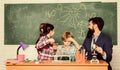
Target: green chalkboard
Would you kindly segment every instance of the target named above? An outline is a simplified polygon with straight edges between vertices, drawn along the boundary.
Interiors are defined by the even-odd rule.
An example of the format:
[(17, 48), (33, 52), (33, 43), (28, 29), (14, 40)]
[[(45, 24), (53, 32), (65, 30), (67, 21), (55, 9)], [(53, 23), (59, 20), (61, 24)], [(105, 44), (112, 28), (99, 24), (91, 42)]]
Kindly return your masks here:
[(4, 44), (7, 45), (11, 45), (18, 44), (20, 40), (28, 44), (33, 45), (34, 45), (39, 35), (39, 24), (43, 22), (47, 22), (53, 24), (55, 27), (55, 33), (54, 38), (57, 43), (62, 44), (61, 37), (62, 33), (65, 31), (71, 31), (74, 35), (75, 39), (81, 44), (82, 44), (86, 35), (88, 28), (87, 29), (88, 23), (88, 19), (92, 17), (98, 16), (103, 18), (105, 22), (105, 25), (103, 31), (105, 33), (112, 37), (113, 42), (116, 46), (117, 42), (117, 3), (115, 2), (83, 2), (79, 3), (51, 3), (33, 4), (5, 4), (4, 7), (4, 13), (5, 17), (4, 22), (5, 20), (4, 29)]

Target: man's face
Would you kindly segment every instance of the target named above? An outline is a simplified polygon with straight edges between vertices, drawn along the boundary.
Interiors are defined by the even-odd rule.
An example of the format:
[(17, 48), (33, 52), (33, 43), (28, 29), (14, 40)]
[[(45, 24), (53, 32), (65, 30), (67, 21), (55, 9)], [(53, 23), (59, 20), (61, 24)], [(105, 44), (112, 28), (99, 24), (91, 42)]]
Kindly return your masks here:
[(87, 37), (92, 37), (93, 34), (95, 30), (94, 31), (94, 26), (91, 20), (88, 25), (88, 30)]
[(94, 26), (91, 20), (88, 25), (88, 29), (94, 30)]

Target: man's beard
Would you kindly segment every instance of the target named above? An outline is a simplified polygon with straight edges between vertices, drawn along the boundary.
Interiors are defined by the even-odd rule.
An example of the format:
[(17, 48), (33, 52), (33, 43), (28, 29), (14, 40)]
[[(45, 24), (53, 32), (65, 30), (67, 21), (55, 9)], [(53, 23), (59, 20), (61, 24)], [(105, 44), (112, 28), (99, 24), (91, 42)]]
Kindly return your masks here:
[(92, 29), (88, 28), (87, 36), (85, 37), (89, 38), (93, 36), (94, 30), (95, 29)]

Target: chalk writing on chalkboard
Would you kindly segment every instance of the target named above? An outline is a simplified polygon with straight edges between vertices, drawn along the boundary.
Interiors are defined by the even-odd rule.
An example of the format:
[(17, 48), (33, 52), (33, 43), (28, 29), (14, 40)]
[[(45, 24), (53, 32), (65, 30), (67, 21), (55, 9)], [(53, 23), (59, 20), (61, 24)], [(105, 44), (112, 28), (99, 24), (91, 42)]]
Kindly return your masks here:
[(4, 9), (5, 7), (5, 37), (4, 44), (18, 44), (20, 40), (21, 41), (25, 42), (28, 44), (35, 44), (36, 41), (39, 35), (39, 24), (43, 22), (47, 22), (53, 24), (55, 27), (55, 33), (54, 38), (57, 43), (62, 44), (61, 36), (64, 31), (71, 31), (74, 35), (75, 39), (81, 44), (82, 44), (86, 35), (88, 28), (88, 19), (92, 17), (98, 16), (103, 18), (105, 22), (105, 25), (102, 31), (112, 37), (113, 43), (113, 44), (117, 44), (117, 3), (115, 2), (105, 3), (103, 2), (82, 2), (80, 3), (59, 3), (37, 4), (5, 4)]

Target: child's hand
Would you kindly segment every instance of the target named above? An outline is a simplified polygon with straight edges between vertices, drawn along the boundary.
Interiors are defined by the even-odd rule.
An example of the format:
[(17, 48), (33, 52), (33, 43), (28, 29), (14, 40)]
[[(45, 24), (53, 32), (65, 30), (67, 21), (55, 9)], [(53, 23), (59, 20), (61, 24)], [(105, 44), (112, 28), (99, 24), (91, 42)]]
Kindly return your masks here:
[(58, 47), (58, 43), (53, 43), (53, 49), (57, 49)]
[(66, 40), (72, 42), (75, 40), (71, 37)]
[(80, 45), (78, 43), (74, 38), (71, 37), (66, 40), (69, 41), (73, 43), (76, 47), (78, 49), (80, 49)]
[(51, 38), (47, 40), (48, 42), (53, 43), (56, 41), (52, 38)]

